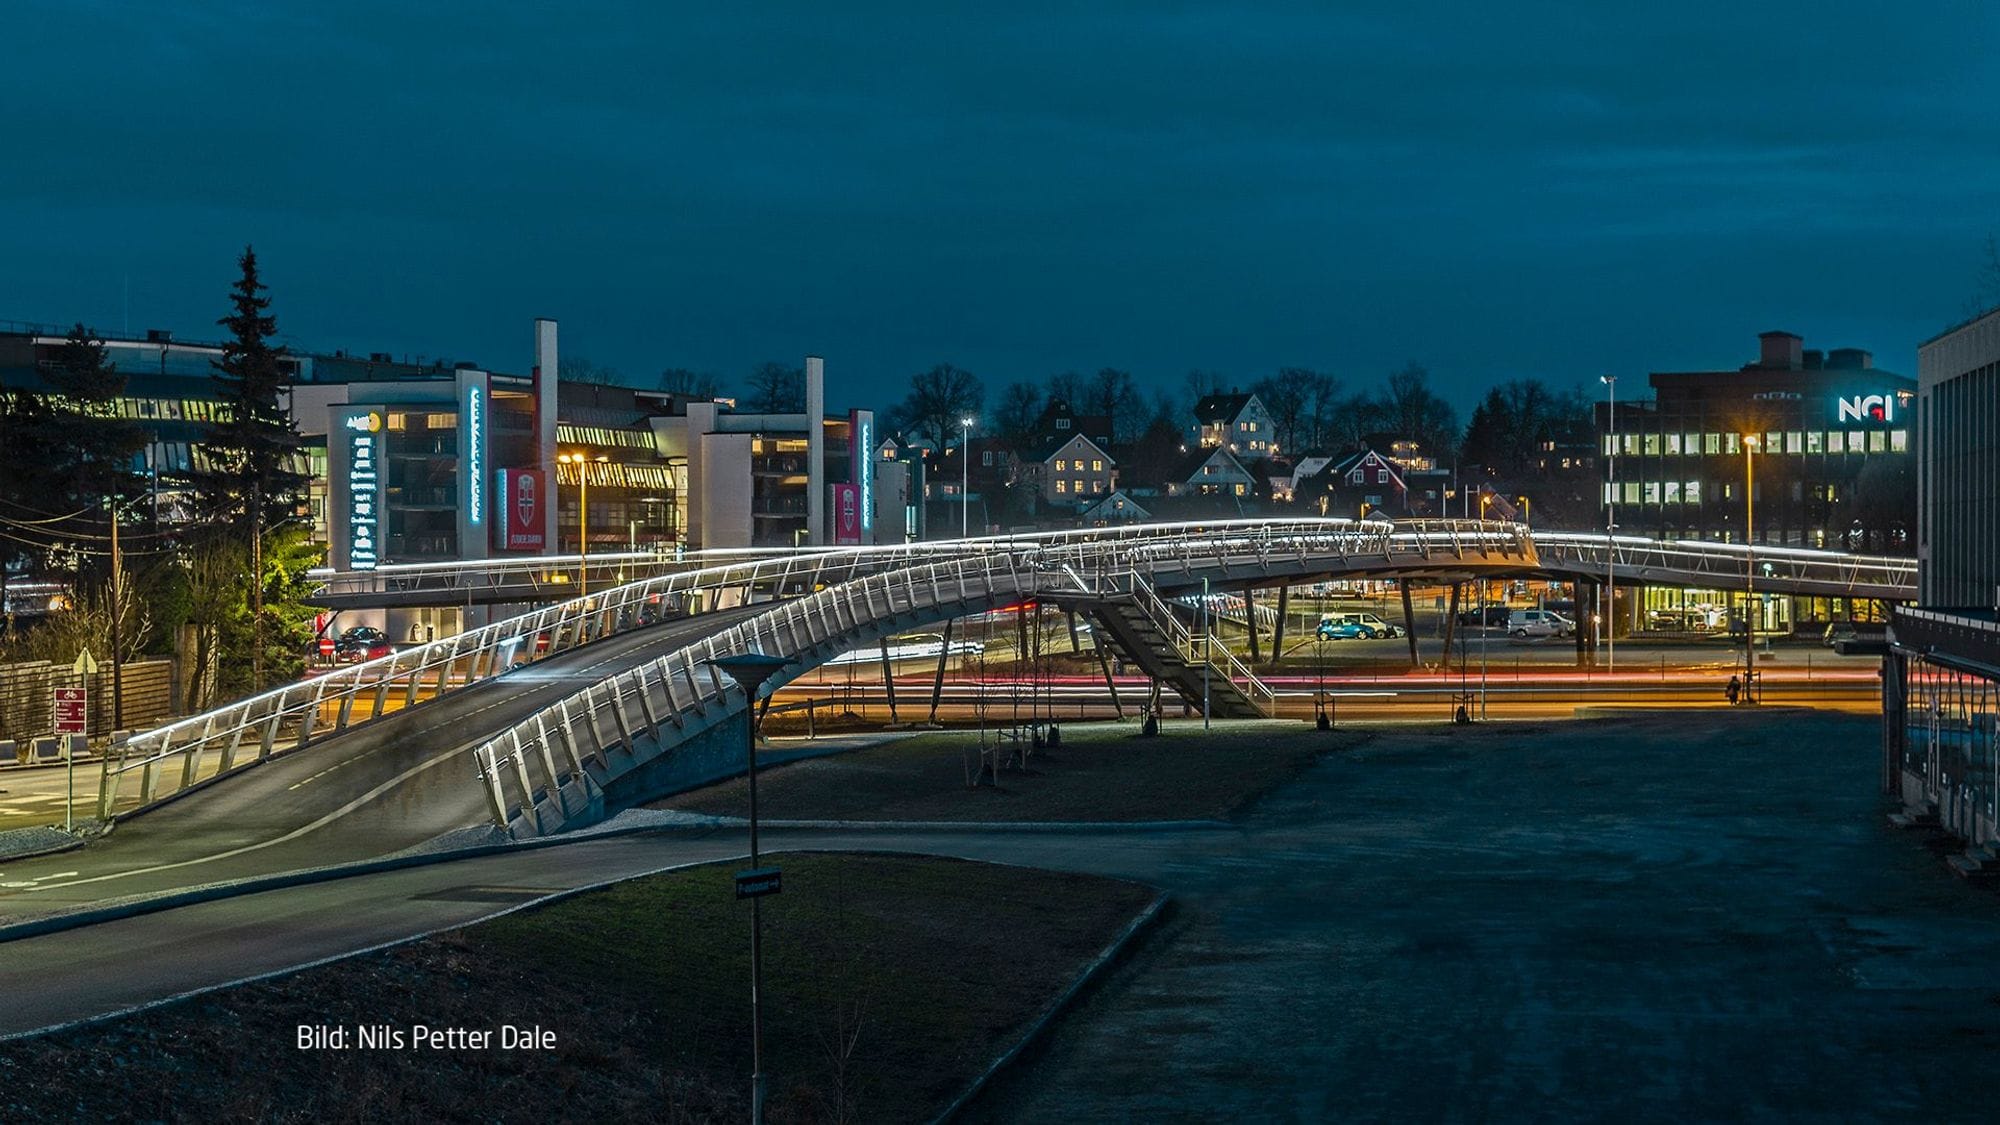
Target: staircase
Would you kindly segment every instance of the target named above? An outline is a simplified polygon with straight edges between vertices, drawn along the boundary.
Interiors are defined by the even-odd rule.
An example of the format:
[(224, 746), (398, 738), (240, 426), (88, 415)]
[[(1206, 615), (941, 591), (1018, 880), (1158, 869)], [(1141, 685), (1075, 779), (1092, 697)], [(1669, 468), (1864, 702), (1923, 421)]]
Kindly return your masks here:
[(1080, 603), (1095, 625), (1121, 654), (1151, 677), (1168, 684), (1193, 707), (1201, 707), (1205, 680), (1211, 715), (1227, 718), (1268, 718), (1275, 708), (1275, 694), (1211, 634), (1194, 635), (1147, 583), (1134, 572), (1097, 584), (1092, 596)]

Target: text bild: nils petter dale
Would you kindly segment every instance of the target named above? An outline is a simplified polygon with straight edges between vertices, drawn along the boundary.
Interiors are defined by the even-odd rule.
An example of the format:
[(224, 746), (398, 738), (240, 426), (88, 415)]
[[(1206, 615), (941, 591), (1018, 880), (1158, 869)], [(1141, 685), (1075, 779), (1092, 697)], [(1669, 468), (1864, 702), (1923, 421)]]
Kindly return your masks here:
[(323, 1025), (299, 1024), (297, 1028), (296, 1047), (301, 1050), (365, 1050), (414, 1051), (437, 1050), (480, 1051), (492, 1050), (547, 1051), (557, 1048), (557, 1033), (536, 1025), (524, 1027), (507, 1024), (487, 1028), (435, 1027), (422, 1024), (398, 1025), (389, 1024)]

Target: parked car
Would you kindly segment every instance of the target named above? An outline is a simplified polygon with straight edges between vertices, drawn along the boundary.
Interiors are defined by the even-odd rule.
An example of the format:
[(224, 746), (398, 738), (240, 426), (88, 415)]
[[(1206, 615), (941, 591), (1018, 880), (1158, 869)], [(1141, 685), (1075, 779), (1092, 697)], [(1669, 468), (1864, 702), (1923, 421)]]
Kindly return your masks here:
[(1512, 610), (1507, 623), (1507, 630), (1510, 635), (1516, 637), (1543, 636), (1569, 636), (1576, 630), (1574, 622), (1552, 611), (1531, 609)]
[(1323, 618), (1318, 627), (1318, 636), (1322, 639), (1330, 640), (1347, 639), (1373, 639), (1376, 635), (1361, 623), (1351, 620), (1334, 620)]
[(335, 659), (342, 662), (357, 663), (392, 655), (396, 650), (386, 634), (380, 629), (369, 626), (355, 626), (342, 633), (335, 645)]
[[(1319, 625), (1319, 634), (1330, 639), (1358, 637), (1369, 639), (1381, 637), (1397, 637), (1405, 634), (1403, 627), (1390, 624), (1373, 614), (1362, 612), (1334, 612), (1322, 615)], [(1353, 632), (1342, 631), (1348, 626), (1354, 626)]]
[(1512, 610), (1504, 604), (1486, 606), (1483, 610), (1478, 607), (1461, 611), (1457, 616), (1456, 621), (1458, 625), (1468, 627), (1479, 627), (1482, 623), (1482, 611), (1484, 616), (1483, 624), (1489, 627), (1506, 626)]

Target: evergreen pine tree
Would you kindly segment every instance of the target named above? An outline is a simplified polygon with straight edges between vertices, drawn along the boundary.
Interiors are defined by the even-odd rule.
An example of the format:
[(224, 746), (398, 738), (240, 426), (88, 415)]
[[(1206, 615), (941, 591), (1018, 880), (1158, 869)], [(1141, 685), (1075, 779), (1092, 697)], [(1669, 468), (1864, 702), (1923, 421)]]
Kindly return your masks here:
[(52, 392), (44, 398), (49, 454), (44, 470), (50, 483), (42, 498), (51, 515), (68, 516), (52, 532), (60, 539), (65, 532), (77, 538), (102, 538), (110, 517), (106, 499), (126, 496), (135, 485), (136, 458), (145, 445), (144, 433), (136, 421), (118, 417), (118, 402), (125, 392), (127, 378), (109, 361), (106, 346), (94, 332), (79, 323), (73, 327), (42, 376)]
[(276, 327), (258, 271), (254, 249), (247, 246), (239, 261), (241, 275), (231, 290), (232, 314), (217, 321), (230, 332), (212, 376), (220, 390), (224, 408), (200, 445), (195, 489), (206, 519), (246, 545), (251, 559), (250, 608), (253, 687), (264, 687), (265, 585), (263, 550), (266, 532), (294, 514), (304, 500), (307, 478), (297, 463), (304, 442), (281, 397), (286, 385), (283, 365), (284, 347), (270, 343)]

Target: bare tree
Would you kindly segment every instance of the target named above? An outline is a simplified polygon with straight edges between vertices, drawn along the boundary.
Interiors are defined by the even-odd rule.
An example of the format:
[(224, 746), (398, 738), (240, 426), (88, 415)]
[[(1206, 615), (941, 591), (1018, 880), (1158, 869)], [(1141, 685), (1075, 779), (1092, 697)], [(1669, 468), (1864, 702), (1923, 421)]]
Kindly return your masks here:
[(1303, 448), (1322, 447), (1331, 444), (1333, 428), (1340, 398), (1340, 381), (1330, 373), (1309, 370), (1306, 374), (1304, 393), (1306, 401), (1304, 428), (1306, 432), (1300, 439)]
[(943, 449), (960, 434), (961, 420), (978, 415), (983, 405), (983, 389), (979, 378), (946, 362), (914, 377), (909, 394), (895, 412), (897, 419), (906, 431), (924, 436), (934, 442), (936, 448)]
[(1190, 407), (1201, 399), (1210, 395), (1220, 393), (1225, 383), (1224, 376), (1219, 372), (1191, 369), (1184, 378), (1189, 398)]
[(1298, 453), (1302, 445), (1301, 430), (1308, 403), (1308, 378), (1316, 374), (1306, 369), (1286, 367), (1279, 370), (1276, 375), (1258, 381), (1252, 389), (1272, 417), (1273, 435), (1281, 452)]
[(696, 372), (683, 368), (668, 368), (661, 373), (658, 386), (661, 391), (690, 398), (709, 399), (717, 397), (721, 392), (720, 380), (713, 374)]
[(1080, 408), (1085, 386), (1083, 377), (1075, 372), (1063, 372), (1049, 377), (1046, 384), (1048, 396), (1051, 400), (1060, 400), (1067, 404), (1074, 410)]
[(612, 366), (600, 364), (581, 356), (562, 356), (559, 361), (559, 379), (564, 382), (608, 384), (620, 383), (623, 378), (622, 373)]
[(748, 379), (748, 392), (745, 397), (744, 408), (751, 413), (777, 414), (802, 412), (805, 408), (805, 375), (803, 367), (793, 367), (768, 360), (755, 368)]
[(1107, 367), (1099, 370), (1085, 390), (1083, 413), (1109, 417), (1112, 421), (1114, 442), (1133, 440), (1143, 430), (1146, 419), (1142, 415), (1142, 400), (1135, 380), (1131, 372)]
[(1014, 447), (1019, 448), (1029, 441), (1043, 406), (1043, 392), (1035, 384), (1024, 381), (1015, 381), (1004, 388), (994, 409), (991, 429), (993, 433)]

